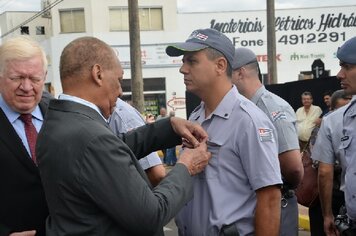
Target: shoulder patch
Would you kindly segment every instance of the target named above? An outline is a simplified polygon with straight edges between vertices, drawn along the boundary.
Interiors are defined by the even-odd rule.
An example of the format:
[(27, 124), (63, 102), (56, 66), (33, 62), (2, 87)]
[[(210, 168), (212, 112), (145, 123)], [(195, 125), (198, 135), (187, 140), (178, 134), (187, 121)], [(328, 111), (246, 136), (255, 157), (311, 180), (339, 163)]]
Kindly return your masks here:
[(272, 141), (273, 143), (273, 130), (268, 128), (260, 128), (258, 129), (260, 141), (263, 142)]
[(272, 113), (271, 111), (271, 115), (270, 113), (273, 122), (274, 122), (280, 119), (285, 119), (287, 118), (285, 112), (283, 111), (273, 111)]

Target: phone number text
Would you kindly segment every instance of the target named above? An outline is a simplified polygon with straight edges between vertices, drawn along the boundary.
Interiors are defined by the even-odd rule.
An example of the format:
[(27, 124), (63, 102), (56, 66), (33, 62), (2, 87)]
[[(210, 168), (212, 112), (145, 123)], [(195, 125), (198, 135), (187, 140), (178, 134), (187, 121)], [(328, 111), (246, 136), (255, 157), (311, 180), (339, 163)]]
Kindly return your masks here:
[(346, 36), (345, 32), (340, 32), (342, 33), (336, 32), (332, 32), (328, 33), (314, 33), (304, 34), (296, 35), (298, 34), (286, 35), (282, 35), (277, 42), (287, 45), (305, 44), (322, 43), (333, 42), (344, 41), (346, 40)]

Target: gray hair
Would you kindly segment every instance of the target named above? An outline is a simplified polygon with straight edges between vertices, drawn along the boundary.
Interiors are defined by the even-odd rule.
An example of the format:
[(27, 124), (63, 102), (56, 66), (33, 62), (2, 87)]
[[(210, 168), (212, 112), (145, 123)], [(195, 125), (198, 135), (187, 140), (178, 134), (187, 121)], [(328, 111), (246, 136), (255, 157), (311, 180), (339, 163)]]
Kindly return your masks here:
[(309, 96), (313, 99), (312, 93), (308, 91), (304, 91), (306, 92), (303, 92), (301, 96)]

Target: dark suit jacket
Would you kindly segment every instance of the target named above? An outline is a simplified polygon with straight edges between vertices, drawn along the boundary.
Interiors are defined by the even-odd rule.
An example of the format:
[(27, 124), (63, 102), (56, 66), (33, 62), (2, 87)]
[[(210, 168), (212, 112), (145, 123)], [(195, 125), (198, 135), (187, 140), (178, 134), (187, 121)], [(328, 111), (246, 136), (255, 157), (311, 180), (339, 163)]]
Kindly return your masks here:
[[(20, 138), (0, 108), (0, 187), (1, 191), (0, 196), (0, 236), (7, 236), (12, 232), (37, 229), (37, 235), (45, 235), (45, 220), (48, 215), (48, 211), (46, 201), (37, 166), (33, 163)], [(41, 100), (40, 108), (44, 115), (48, 105), (48, 100)]]
[(37, 144), (37, 158), (42, 179), (48, 202), (50, 215), (47, 221), (47, 235), (106, 235), (163, 235), (163, 227), (192, 196), (192, 180), (186, 167), (181, 164), (177, 164), (157, 187), (151, 189), (146, 176), (135, 156), (143, 157), (154, 150), (165, 148), (179, 144), (181, 140), (173, 131), (169, 119), (163, 120), (137, 129), (123, 136), (123, 140), (114, 135), (102, 117), (92, 108), (71, 101), (53, 100), (50, 104), (46, 119), (39, 134)]

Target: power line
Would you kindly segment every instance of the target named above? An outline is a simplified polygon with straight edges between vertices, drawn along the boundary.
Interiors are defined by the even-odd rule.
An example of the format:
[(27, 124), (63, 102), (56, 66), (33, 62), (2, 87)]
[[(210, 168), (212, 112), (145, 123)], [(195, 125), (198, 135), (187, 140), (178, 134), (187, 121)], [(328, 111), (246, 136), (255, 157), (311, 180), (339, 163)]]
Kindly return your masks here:
[(13, 32), (25, 25), (32, 21), (33, 20), (40, 16), (45, 12), (51, 9), (58, 4), (64, 0), (56, 0), (56, 1), (50, 4), (40, 11), (38, 12), (34, 15), (25, 21), (13, 28), (7, 32), (1, 35), (1, 38), (3, 38)]

